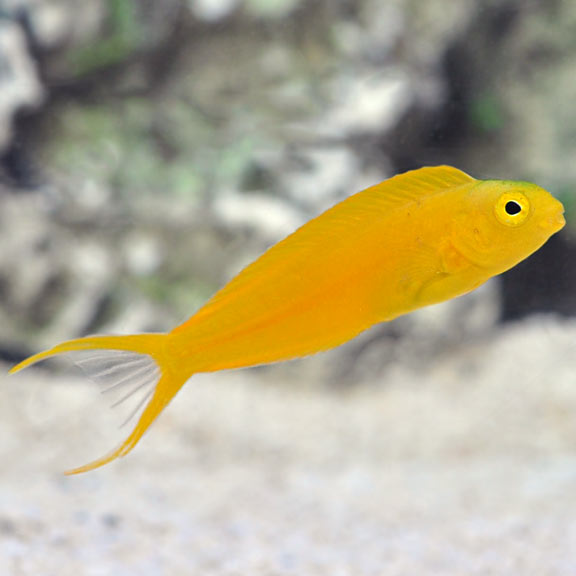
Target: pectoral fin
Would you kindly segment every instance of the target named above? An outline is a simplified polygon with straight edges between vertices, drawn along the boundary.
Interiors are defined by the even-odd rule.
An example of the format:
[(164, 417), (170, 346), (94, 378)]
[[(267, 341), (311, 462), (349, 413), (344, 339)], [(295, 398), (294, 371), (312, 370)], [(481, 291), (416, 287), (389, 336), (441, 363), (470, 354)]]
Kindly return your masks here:
[(442, 253), (441, 264), (438, 270), (423, 283), (418, 291), (417, 300), (420, 306), (426, 306), (442, 302), (472, 291), (484, 282), (487, 279), (477, 274), (473, 266), (462, 254), (455, 250), (447, 250)]
[(459, 295), (476, 287), (481, 281), (471, 285), (470, 273), (472, 266), (471, 262), (447, 240), (439, 249), (420, 249), (418, 254), (412, 259), (412, 263), (406, 274), (408, 281), (406, 286), (407, 292), (413, 294), (414, 302), (414, 308), (435, 304)]

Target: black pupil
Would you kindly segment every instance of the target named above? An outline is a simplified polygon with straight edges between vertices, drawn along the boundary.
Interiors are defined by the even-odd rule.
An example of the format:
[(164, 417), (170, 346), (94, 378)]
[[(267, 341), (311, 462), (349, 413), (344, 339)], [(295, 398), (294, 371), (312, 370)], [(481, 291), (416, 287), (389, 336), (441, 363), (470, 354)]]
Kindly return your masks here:
[(521, 212), (522, 208), (521, 207), (517, 202), (513, 201), (508, 201), (505, 206), (506, 213), (509, 215), (515, 215)]

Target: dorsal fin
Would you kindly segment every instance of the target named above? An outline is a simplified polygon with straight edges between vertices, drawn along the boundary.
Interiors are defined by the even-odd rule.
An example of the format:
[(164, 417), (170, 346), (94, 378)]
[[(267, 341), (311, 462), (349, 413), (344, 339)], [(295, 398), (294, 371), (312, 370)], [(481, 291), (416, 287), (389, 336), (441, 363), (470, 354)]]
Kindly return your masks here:
[(373, 195), (378, 197), (380, 205), (384, 202), (391, 207), (406, 204), (443, 191), (478, 181), (462, 171), (450, 166), (437, 166), (433, 167), (425, 167), (400, 174), (364, 190), (359, 194), (366, 197)]

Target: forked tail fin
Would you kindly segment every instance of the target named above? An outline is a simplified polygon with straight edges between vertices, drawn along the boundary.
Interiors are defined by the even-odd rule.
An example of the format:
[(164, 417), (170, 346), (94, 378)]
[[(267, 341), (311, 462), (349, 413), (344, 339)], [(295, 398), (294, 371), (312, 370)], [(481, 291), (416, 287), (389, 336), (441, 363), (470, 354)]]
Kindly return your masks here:
[(68, 341), (60, 344), (51, 349), (32, 356), (10, 369), (10, 375), (31, 365), (50, 357), (60, 354), (82, 352), (80, 359), (75, 360), (91, 379), (106, 386), (102, 391), (117, 390), (128, 391), (115, 404), (120, 403), (138, 392), (143, 393), (135, 413), (145, 404), (145, 407), (131, 433), (119, 447), (108, 454), (86, 465), (67, 471), (69, 475), (93, 470), (129, 453), (135, 446), (153, 422), (187, 380), (191, 374), (170, 364), (166, 349), (168, 334), (143, 334), (126, 336), (101, 336), (87, 337)]

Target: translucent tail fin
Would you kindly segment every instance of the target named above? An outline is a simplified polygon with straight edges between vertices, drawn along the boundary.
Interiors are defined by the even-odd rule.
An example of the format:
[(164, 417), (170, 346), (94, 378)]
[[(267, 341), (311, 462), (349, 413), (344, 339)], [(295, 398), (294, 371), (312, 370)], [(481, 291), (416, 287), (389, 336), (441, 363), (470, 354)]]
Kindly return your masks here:
[(176, 366), (171, 366), (166, 355), (167, 334), (143, 334), (127, 336), (96, 336), (71, 340), (58, 345), (51, 349), (28, 358), (10, 370), (12, 374), (54, 355), (75, 352), (84, 353), (76, 361), (92, 380), (105, 385), (104, 391), (121, 390), (125, 393), (115, 404), (120, 404), (137, 393), (143, 393), (134, 414), (147, 402), (132, 432), (119, 447), (103, 457), (83, 466), (67, 471), (66, 474), (76, 474), (95, 469), (129, 453), (135, 446), (149, 427), (186, 381), (191, 374), (178, 370)]

